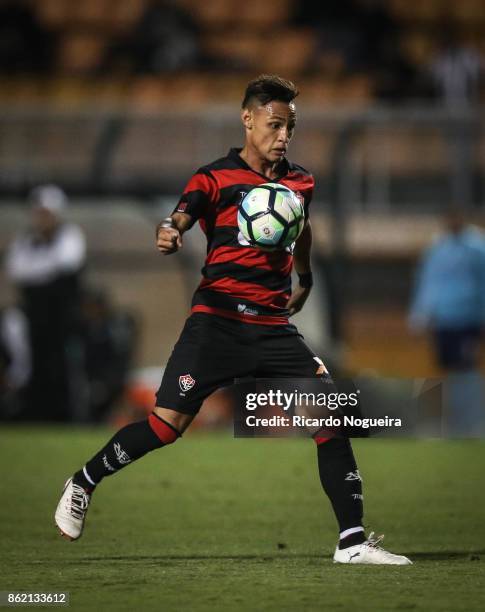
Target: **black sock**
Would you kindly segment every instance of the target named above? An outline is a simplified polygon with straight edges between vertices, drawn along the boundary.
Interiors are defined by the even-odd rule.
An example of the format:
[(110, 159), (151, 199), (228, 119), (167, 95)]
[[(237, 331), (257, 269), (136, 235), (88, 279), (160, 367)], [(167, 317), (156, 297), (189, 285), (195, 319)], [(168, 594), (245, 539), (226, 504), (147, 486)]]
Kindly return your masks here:
[(76, 473), (73, 478), (74, 482), (89, 490), (93, 489), (104, 477), (114, 473), (153, 450), (162, 447), (164, 444), (150, 426), (148, 420), (144, 420), (126, 426), (117, 432), (104, 447), (87, 462), (84, 468)]
[[(350, 529), (362, 526), (363, 512), (362, 482), (357, 467), (349, 439), (345, 438), (334, 438), (317, 445), (319, 474), (322, 486), (330, 500), (338, 522), (340, 533)], [(365, 534), (362, 530), (362, 536), (355, 536), (360, 539)]]

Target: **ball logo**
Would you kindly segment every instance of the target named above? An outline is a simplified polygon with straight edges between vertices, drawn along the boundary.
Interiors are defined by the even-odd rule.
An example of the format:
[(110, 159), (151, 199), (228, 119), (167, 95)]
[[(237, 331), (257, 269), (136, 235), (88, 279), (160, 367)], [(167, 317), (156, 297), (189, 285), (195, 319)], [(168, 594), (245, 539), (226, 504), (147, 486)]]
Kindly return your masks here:
[(242, 246), (250, 246), (250, 243), (245, 238), (241, 232), (239, 232), (238, 235), (237, 240), (238, 238), (238, 243)]
[(182, 391), (186, 392), (190, 390), (195, 384), (196, 381), (192, 378), (190, 374), (187, 374), (179, 376), (179, 385)]
[(272, 234), (271, 228), (267, 227), (269, 226), (265, 226), (262, 228), (262, 232), (266, 235), (264, 236), (270, 237)]

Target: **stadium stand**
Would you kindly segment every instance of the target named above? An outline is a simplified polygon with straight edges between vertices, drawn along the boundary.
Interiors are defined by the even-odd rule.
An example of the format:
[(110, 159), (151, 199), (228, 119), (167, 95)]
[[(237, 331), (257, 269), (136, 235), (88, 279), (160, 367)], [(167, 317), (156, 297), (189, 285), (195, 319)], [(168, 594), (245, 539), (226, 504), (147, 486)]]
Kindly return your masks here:
[[(388, 78), (388, 74), (373, 69), (372, 65), (386, 59), (386, 47), (372, 41), (375, 35), (363, 36), (359, 49), (364, 59), (360, 62), (350, 61), (344, 43), (323, 41), (317, 14), (313, 23), (303, 25), (293, 18), (299, 4), (294, 0), (278, 0), (268, 3), (251, 0), (241, 4), (233, 0), (209, 0), (203, 3), (192, 0), (152, 3), (148, 0), (86, 0), (79, 4), (67, 0), (25, 1), (38, 25), (55, 39), (54, 61), (48, 77), (37, 81), (34, 75), (29, 76), (27, 86), (21, 70), (7, 79), (0, 95), (0, 102), (13, 98), (34, 102), (53, 99), (70, 103), (73, 97), (84, 101), (97, 100), (101, 92), (109, 92), (108, 98), (113, 101), (145, 103), (146, 97), (159, 105), (171, 105), (188, 84), (194, 82), (189, 95), (193, 106), (204, 105), (213, 94), (212, 86), (203, 85), (205, 81), (224, 83), (236, 74), (237, 85), (228, 87), (225, 97), (231, 98), (239, 92), (249, 73), (265, 71), (283, 71), (296, 79), (305, 79), (305, 89), (312, 91), (316, 103), (338, 100), (352, 101), (356, 105), (366, 104), (376, 96), (389, 94), (380, 81)], [(461, 43), (483, 53), (485, 49), (485, 7), (479, 0), (467, 0), (457, 3), (447, 0), (428, 0), (417, 5), (401, 0), (379, 4), (381, 25), (372, 23), (372, 14), (364, 2), (348, 0), (349, 10), (368, 17), (363, 23), (381, 33), (385, 23), (392, 29), (387, 35), (395, 38), (400, 59), (394, 58), (390, 67), (396, 72), (405, 65), (417, 76), (417, 82), (405, 88), (393, 86), (392, 95), (418, 96), (423, 94), (419, 80), (437, 51), (444, 22), (452, 22)], [(200, 35), (197, 66), (185, 70), (187, 79), (174, 86), (147, 84), (144, 76), (133, 73), (133, 65), (126, 61), (108, 71), (101, 70), (107, 54), (135, 31), (149, 7), (157, 4), (164, 10), (176, 11), (191, 20)], [(162, 75), (154, 75), (162, 81), (169, 81), (173, 75)], [(81, 81), (74, 86), (72, 79)]]

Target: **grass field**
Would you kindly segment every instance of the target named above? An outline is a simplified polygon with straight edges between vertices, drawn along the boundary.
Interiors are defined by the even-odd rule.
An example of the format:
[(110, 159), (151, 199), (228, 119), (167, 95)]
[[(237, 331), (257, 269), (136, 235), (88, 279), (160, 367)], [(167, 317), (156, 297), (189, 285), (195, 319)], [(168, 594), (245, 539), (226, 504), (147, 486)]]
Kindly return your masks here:
[(53, 524), (53, 513), (64, 479), (107, 438), (108, 429), (7, 428), (0, 432), (1, 489), (0, 520), (1, 573), (0, 590), (69, 590), (73, 610), (151, 610), (174, 611), (211, 610), (355, 610), (485, 610), (485, 441), (403, 441), (363, 440), (353, 443), (364, 478), (367, 526), (379, 533), (384, 532), (388, 549), (411, 556), (415, 565), (406, 567), (334, 566), (331, 561), (337, 526), (319, 485), (314, 445), (307, 440), (234, 440), (229, 434), (189, 435), (171, 447), (152, 454), (103, 483), (94, 497), (83, 539), (71, 544), (59, 538)]

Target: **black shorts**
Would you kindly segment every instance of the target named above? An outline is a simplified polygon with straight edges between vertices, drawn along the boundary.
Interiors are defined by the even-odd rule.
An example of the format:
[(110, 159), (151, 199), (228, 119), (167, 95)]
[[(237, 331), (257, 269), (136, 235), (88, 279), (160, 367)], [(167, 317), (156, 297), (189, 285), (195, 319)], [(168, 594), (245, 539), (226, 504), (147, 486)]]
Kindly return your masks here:
[(321, 360), (306, 345), (294, 325), (279, 325), (271, 326), (245, 323), (209, 314), (195, 313), (189, 317), (168, 361), (160, 387), (156, 395), (157, 406), (171, 409), (186, 414), (196, 415), (204, 400), (218, 388), (231, 385), (236, 378), (254, 377), (267, 378), (302, 377), (308, 378), (322, 374), (323, 366)]

